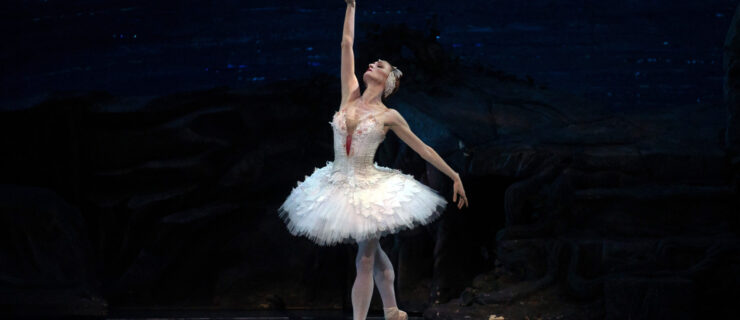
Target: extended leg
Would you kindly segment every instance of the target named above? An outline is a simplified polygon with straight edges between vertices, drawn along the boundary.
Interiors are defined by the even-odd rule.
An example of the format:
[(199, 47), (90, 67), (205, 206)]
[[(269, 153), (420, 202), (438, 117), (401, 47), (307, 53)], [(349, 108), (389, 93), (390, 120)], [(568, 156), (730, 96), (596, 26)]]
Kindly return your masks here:
[(364, 320), (366, 319), (373, 292), (373, 270), (376, 251), (378, 244), (378, 239), (368, 239), (370, 240), (358, 242), (358, 253), (355, 261), (357, 273), (355, 281), (352, 288), (351, 297), (353, 308), (353, 320)]
[(392, 264), (386, 253), (382, 249), (378, 243), (375, 256), (374, 273), (374, 280), (381, 296), (384, 308), (396, 307), (397, 305), (394, 288), (394, 283), (395, 275)]

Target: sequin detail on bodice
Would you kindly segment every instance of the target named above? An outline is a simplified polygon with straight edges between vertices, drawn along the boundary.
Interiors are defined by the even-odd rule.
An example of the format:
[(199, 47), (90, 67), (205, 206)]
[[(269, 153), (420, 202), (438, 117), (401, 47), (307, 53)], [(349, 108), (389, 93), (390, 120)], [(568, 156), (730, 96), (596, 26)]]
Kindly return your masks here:
[(329, 122), (333, 128), (334, 152), (335, 157), (333, 163), (332, 176), (337, 176), (337, 174), (344, 176), (363, 176), (374, 173), (368, 170), (376, 170), (373, 162), (376, 151), (379, 145), (385, 139), (385, 133), (383, 129), (383, 124), (375, 117), (383, 112), (377, 112), (360, 117), (356, 125), (353, 133), (348, 133), (346, 118), (346, 114), (345, 109), (335, 113), (331, 122)]

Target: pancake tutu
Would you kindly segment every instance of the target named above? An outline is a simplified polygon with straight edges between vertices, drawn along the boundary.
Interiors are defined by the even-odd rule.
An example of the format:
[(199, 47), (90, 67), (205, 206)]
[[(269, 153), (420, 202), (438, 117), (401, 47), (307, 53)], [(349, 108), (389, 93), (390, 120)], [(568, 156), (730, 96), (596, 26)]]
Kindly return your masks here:
[(318, 168), (295, 187), (278, 210), (290, 233), (296, 236), (305, 236), (319, 245), (326, 246), (342, 243), (351, 243), (377, 237), (433, 222), (444, 210), (448, 202), (434, 190), (418, 181), (412, 176), (395, 169), (379, 166), (375, 163), (364, 171), (347, 174), (331, 161), (327, 161), (326, 167)]

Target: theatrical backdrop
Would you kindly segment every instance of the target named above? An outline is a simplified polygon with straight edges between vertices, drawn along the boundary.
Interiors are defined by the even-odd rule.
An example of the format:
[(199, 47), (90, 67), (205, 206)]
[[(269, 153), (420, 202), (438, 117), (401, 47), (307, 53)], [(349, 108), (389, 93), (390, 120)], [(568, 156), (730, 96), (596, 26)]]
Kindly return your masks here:
[[(380, 57), (404, 72), (399, 90), (384, 103), (404, 116), (413, 132), (436, 151), (462, 178), (470, 205), (461, 211), (450, 202), (442, 216), (430, 224), (384, 237), (379, 242), (394, 264), (398, 306), (416, 319), (724, 319), (740, 313), (740, 243), (737, 236), (740, 225), (740, 13), (737, 1), (479, 0), (473, 1), (357, 0), (355, 46), (356, 75), (361, 79), (366, 66)], [(291, 236), (277, 210), (297, 183), (334, 158), (330, 121), (340, 102), (340, 47), (346, 3), (342, 0), (267, 1), (15, 0), (1, 3), (3, 41), (0, 58), (0, 319), (25, 316), (124, 319), (142, 317), (270, 317), (274, 319), (351, 319), (356, 245), (317, 246), (305, 237)], [(389, 132), (374, 161), (410, 174), (452, 202), (452, 181)], [(376, 288), (369, 311), (372, 318), (382, 319), (382, 303)]]

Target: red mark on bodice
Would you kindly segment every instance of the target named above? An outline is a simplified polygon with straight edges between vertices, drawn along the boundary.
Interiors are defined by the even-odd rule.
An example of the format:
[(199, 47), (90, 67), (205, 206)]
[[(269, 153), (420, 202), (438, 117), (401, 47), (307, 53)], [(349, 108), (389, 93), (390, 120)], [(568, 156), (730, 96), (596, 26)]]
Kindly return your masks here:
[(349, 155), (352, 139), (352, 134), (350, 133), (351, 134), (347, 134), (346, 140), (345, 144), (346, 150), (347, 155)]

